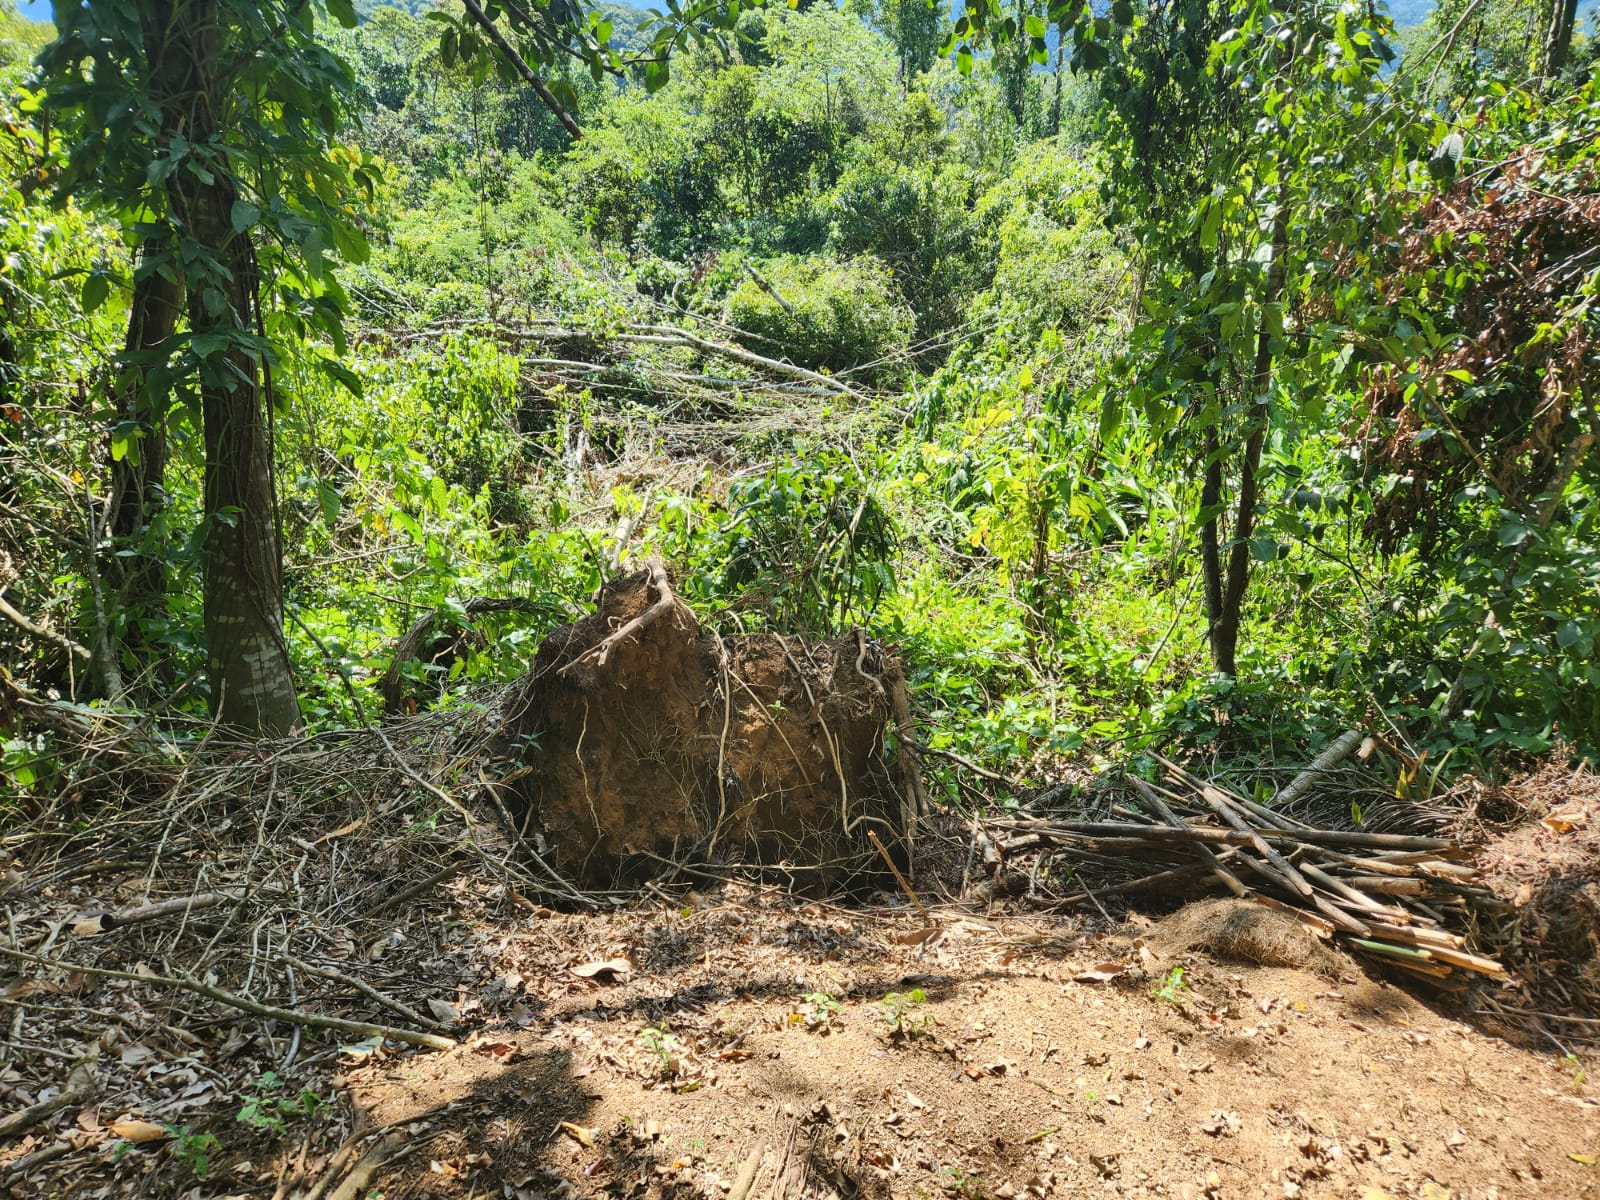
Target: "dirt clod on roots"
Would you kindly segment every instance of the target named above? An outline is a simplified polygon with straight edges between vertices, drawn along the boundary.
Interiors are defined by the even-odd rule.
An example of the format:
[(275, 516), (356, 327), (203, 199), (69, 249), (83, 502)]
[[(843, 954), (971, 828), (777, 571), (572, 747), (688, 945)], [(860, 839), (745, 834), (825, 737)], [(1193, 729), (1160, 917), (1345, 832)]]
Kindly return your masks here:
[(786, 867), (822, 887), (878, 861), (867, 830), (892, 849), (901, 845), (909, 811), (902, 800), (901, 771), (886, 753), (885, 731), (904, 698), (903, 668), (892, 651), (856, 632), (820, 642), (772, 633), (725, 638), (706, 631), (674, 594), (666, 570), (655, 565), (607, 583), (591, 616), (553, 632), (542, 646), (507, 725), (523, 767), (505, 790), (508, 805), (529, 842), (544, 842), (559, 872), (588, 884), (645, 876), (694, 859)]

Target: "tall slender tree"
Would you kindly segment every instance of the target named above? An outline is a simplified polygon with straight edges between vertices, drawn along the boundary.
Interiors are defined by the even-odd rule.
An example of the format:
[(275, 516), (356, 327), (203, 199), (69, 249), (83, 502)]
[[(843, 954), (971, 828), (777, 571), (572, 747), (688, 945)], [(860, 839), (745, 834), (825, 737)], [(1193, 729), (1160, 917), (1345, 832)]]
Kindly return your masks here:
[[(127, 357), (141, 396), (132, 420), (160, 463), (159, 431), (177, 401), (197, 398), (204, 449), (204, 622), (212, 707), (222, 725), (247, 734), (282, 734), (298, 725), (299, 712), (283, 625), (281, 559), (272, 464), (271, 371), (282, 344), (322, 334), (341, 352), (345, 295), (325, 261), (330, 252), (358, 260), (367, 252), (353, 197), (374, 182), (362, 161), (337, 143), (354, 83), (349, 69), (318, 41), (315, 26), (325, 11), (353, 25), (351, 0), (264, 0), (56, 0), (57, 38), (39, 55), (48, 108), (73, 140), (58, 193), (90, 198), (119, 213), (130, 237), (142, 243)], [(179, 291), (187, 327), (161, 338)], [(308, 346), (304, 352), (353, 387), (351, 374)]]

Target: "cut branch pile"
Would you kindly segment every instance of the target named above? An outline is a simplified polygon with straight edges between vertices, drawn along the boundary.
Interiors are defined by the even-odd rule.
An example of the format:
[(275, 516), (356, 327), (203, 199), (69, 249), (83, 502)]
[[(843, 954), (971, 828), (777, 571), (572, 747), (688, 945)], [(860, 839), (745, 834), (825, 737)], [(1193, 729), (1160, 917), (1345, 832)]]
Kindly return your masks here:
[[(1323, 938), (1335, 937), (1356, 951), (1430, 980), (1448, 979), (1462, 971), (1503, 979), (1506, 970), (1498, 961), (1470, 951), (1467, 938), (1449, 929), (1471, 927), (1474, 912), (1505, 907), (1478, 879), (1476, 869), (1459, 862), (1461, 847), (1451, 838), (1323, 828), (1262, 805), (1159, 757), (1165, 776), (1159, 785), (1128, 775), (1139, 804), (1113, 806), (1114, 820), (1081, 821), (1050, 818), (992, 819), (983, 824), (1004, 850), (1038, 844), (1062, 845), (1078, 853), (1161, 868), (1121, 883), (1071, 897), (1086, 900), (1110, 892), (1223, 885), (1231, 894), (1289, 912)], [(1327, 771), (1339, 761), (1330, 751), (1284, 791), (1304, 794), (1306, 776)], [(1361, 738), (1349, 735), (1332, 749), (1348, 757)]]

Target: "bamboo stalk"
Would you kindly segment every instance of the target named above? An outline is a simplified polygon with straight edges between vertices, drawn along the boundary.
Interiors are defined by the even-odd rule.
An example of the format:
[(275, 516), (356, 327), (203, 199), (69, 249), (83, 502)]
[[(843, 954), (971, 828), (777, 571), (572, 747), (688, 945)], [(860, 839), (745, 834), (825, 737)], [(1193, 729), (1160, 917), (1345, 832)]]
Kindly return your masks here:
[(1431, 950), (1412, 947), (1398, 946), (1383, 942), (1360, 938), (1351, 938), (1351, 944), (1368, 951), (1386, 957), (1412, 962), (1428, 963), (1432, 961), (1433, 955)]
[(1453, 966), (1491, 976), (1500, 977), (1506, 975), (1506, 968), (1496, 960), (1472, 954), (1464, 950), (1429, 946), (1429, 952), (1435, 959)]
[(1201, 791), (1202, 796), (1224, 821), (1238, 831), (1250, 835), (1252, 845), (1284, 877), (1291, 889), (1307, 899), (1314, 898), (1314, 889), (1299, 871), (1242, 818), (1221, 792), (1209, 786), (1204, 786)]
[(1279, 792), (1275, 798), (1280, 807), (1289, 805), (1303, 796), (1325, 775), (1340, 764), (1358, 749), (1365, 738), (1361, 730), (1350, 730), (1331, 743), (1312, 763)]
[[(1050, 821), (1035, 819), (992, 820), (987, 823), (997, 828), (1011, 828), (1089, 837), (1138, 837), (1161, 840), (1195, 840), (1234, 845), (1249, 845), (1253, 835), (1271, 842), (1303, 843), (1320, 847), (1346, 847), (1400, 850), (1433, 854), (1458, 850), (1459, 846), (1453, 839), (1353, 831), (1311, 830), (1288, 832), (1263, 831), (1244, 834), (1232, 829), (1193, 825), (1173, 815), (1173, 819), (1181, 824), (1170, 828), (1143, 825), (1130, 822)], [(1146, 799), (1167, 807), (1149, 786), (1141, 781), (1135, 785)]]
[(1421, 896), (1427, 893), (1427, 882), (1420, 878), (1412, 877), (1405, 878), (1374, 875), (1370, 876), (1352, 876), (1348, 878), (1351, 885), (1382, 894), (1410, 896)]
[[(1096, 889), (1094, 894), (1103, 895), (1142, 890), (1168, 883), (1182, 882), (1200, 876), (1212, 874), (1211, 868), (1202, 862), (1191, 864), (1145, 876), (1120, 884), (1110, 884)], [(1062, 903), (1074, 903), (1091, 898), (1091, 893), (1083, 891), (1062, 898)], [(1239, 854), (1235, 848), (1228, 848), (1215, 857), (1222, 863)]]
[[(1248, 896), (1248, 890), (1238, 878), (1224, 867), (1216, 855), (1205, 845), (1196, 842), (1196, 850), (1217, 878), (1237, 897)], [(1166, 803), (1155, 791), (1135, 776), (1129, 777), (1144, 799), (1155, 807), (1160, 816), (1175, 828), (1176, 832), (1193, 832), (1190, 828)], [(1138, 829), (1143, 827), (1133, 826), (1131, 828)]]
[(1467, 945), (1464, 938), (1446, 931), (1425, 926), (1402, 926), (1379, 922), (1372, 922), (1373, 935), (1417, 945), (1430, 950), (1437, 948), (1460, 949)]
[(1341, 879), (1329, 874), (1313, 863), (1301, 862), (1300, 868), (1306, 877), (1339, 895), (1363, 911), (1379, 915), (1405, 917), (1404, 911), (1398, 908), (1381, 904)]

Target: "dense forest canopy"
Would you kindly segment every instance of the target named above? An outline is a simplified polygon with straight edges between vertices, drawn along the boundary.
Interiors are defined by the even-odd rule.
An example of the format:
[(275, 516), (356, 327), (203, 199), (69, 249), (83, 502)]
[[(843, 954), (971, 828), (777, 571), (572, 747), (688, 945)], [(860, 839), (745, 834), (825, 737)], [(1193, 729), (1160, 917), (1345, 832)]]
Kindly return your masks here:
[[(1600, 210), (1593, 48), (1572, 0), (1450, 0), (1434, 8), (1300, 0), (1120, 0), (1106, 7), (1021, 0), (946, 13), (913, 0), (673, 5), (656, 15), (623, 4), (185, 0), (56, 1), (49, 16), (0, 0), (0, 659), (9, 685), (83, 704), (217, 719), (256, 734), (341, 725), (395, 708), (475, 703), (476, 685), (522, 673), (542, 637), (630, 560), (661, 555), (696, 612), (725, 626), (830, 633), (858, 624), (906, 654), (927, 744), (1015, 778), (1116, 745), (1215, 744), (1229, 754), (1322, 741), (1352, 724), (1380, 728), (1406, 761), (1600, 749), (1600, 409), (1593, 394)], [(44, 735), (7, 738), (0, 769), (18, 792), (48, 787), (61, 766)]]

